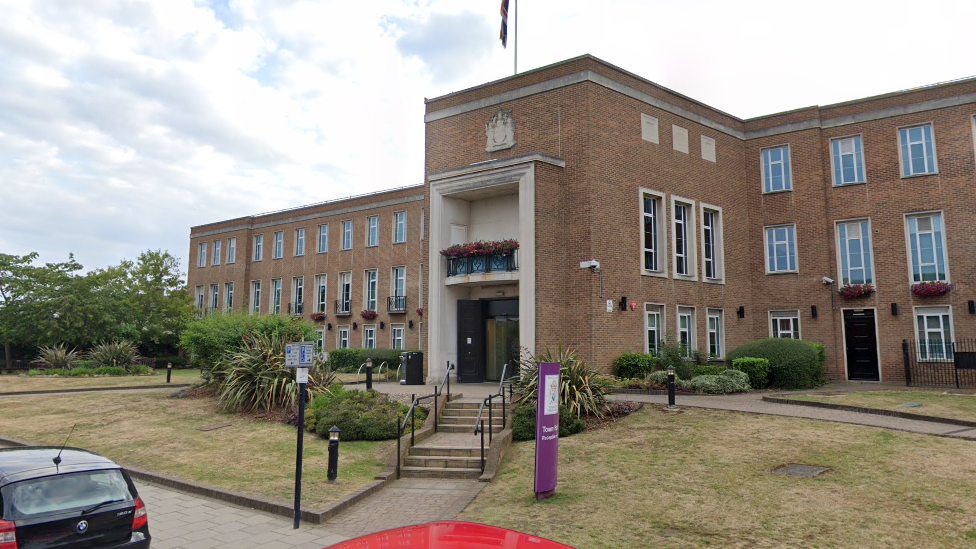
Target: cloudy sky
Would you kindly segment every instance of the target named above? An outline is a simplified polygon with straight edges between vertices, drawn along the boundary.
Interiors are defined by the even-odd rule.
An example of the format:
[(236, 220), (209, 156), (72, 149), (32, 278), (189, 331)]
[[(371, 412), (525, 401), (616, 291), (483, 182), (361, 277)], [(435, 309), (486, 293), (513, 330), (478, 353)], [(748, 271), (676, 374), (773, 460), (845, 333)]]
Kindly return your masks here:
[[(186, 261), (189, 227), (214, 221), (423, 182), (423, 100), (512, 75), (513, 48), (499, 45), (499, 0), (154, 0), (0, 0), (0, 253), (40, 252), (42, 261), (62, 261), (71, 251), (86, 268), (105, 267), (149, 249), (165, 249)], [(519, 70), (527, 70), (588, 53), (743, 119), (810, 105), (836, 102), (974, 75), (972, 22), (976, 19), (976, 1), (851, 0), (795, 3), (778, 0), (704, 0), (681, 2), (562, 0), (522, 0), (519, 4)]]

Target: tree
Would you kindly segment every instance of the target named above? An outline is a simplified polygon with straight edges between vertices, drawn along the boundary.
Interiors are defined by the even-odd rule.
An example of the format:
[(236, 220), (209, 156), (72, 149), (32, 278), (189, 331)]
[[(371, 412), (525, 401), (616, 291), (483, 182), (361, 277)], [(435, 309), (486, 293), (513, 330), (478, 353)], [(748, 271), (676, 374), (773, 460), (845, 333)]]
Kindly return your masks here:
[(37, 258), (37, 252), (21, 256), (0, 253), (0, 341), (4, 343), (5, 361), (8, 365), (12, 360), (11, 346), (20, 343), (25, 340), (26, 335), (21, 318), (21, 308), (25, 304), (24, 297), (27, 282), (31, 277), (32, 262)]
[(128, 273), (132, 285), (130, 298), (132, 310), (136, 315), (134, 322), (140, 333), (138, 339), (145, 345), (151, 344), (162, 345), (175, 348), (178, 344), (180, 334), (193, 317), (192, 297), (188, 291), (179, 268), (179, 260), (163, 250), (150, 250), (141, 254), (135, 264), (129, 266)]

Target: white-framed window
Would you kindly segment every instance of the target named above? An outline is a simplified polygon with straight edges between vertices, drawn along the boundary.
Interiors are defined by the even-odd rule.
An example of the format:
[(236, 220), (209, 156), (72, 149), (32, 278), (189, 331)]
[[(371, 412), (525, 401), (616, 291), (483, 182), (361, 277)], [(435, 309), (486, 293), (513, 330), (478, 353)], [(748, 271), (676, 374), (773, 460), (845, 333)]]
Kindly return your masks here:
[(262, 261), (263, 253), (263, 235), (258, 234), (253, 237), (253, 261)]
[(701, 203), (702, 260), (702, 271), (704, 280), (708, 282), (720, 282), (724, 280), (724, 241), (722, 208)]
[(255, 280), (251, 282), (251, 297), (250, 301), (251, 305), (251, 312), (254, 314), (260, 314), (261, 288), (261, 280)]
[(707, 316), (708, 344), (708, 357), (711, 359), (720, 359), (724, 357), (725, 346), (724, 341), (724, 313), (722, 309), (707, 309)]
[(205, 306), (205, 286), (201, 285), (195, 286), (195, 305), (198, 310), (202, 311)]
[(954, 358), (952, 333), (952, 315), (950, 306), (942, 306), (940, 307), (915, 307), (915, 313), (916, 317), (918, 356), (920, 360), (950, 360)]
[(283, 231), (277, 231), (273, 233), (273, 252), (272, 259), (281, 259), (283, 256)]
[(221, 257), (221, 239), (213, 240), (212, 259), (212, 265), (216, 266), (220, 265)]
[(376, 325), (363, 325), (363, 349), (374, 349), (376, 346)]
[(351, 272), (340, 272), (339, 275), (338, 304), (339, 306), (337, 312), (348, 313), (351, 311)]
[(367, 230), (366, 235), (366, 247), (373, 247), (378, 246), (379, 220), (378, 216), (369, 216), (366, 220), (366, 226)]
[(305, 228), (297, 228), (295, 231), (295, 245), (294, 256), (303, 256), (305, 253)]
[(664, 309), (664, 305), (658, 304), (645, 303), (645, 330), (646, 334), (645, 341), (645, 352), (652, 354), (657, 355), (660, 349), (660, 345), (664, 338), (665, 328), (664, 324), (665, 320)]
[(198, 258), (197, 266), (202, 268), (206, 266), (207, 256), (207, 242), (200, 242), (198, 245)]
[(681, 345), (685, 357), (690, 358), (696, 348), (696, 334), (695, 311), (694, 307), (684, 306), (677, 306), (677, 342)]
[(839, 277), (842, 285), (853, 284), (874, 284), (873, 261), (869, 220), (854, 220), (837, 223), (837, 232), (839, 271)]
[(327, 253), (328, 249), (328, 224), (322, 224), (318, 226), (317, 249), (317, 253)]
[(315, 353), (322, 353), (324, 350), (324, 344), (325, 330), (322, 328), (317, 328), (315, 331), (316, 334), (315, 339)]
[(337, 331), (337, 348), (342, 349), (349, 349), (349, 326), (338, 326)]
[(764, 227), (767, 260), (766, 269), (767, 274), (790, 272), (797, 272), (797, 266), (795, 236), (795, 225)]
[(404, 349), (404, 336), (405, 330), (403, 324), (391, 324), (391, 348), (395, 350), (400, 350)]
[(279, 278), (271, 279), (270, 313), (275, 314), (280, 314), (281, 306), (282, 280)]
[(393, 244), (406, 242), (406, 211), (400, 211), (398, 212), (394, 212), (393, 229)]
[(405, 296), (405, 288), (406, 282), (405, 278), (406, 274), (406, 270), (405, 266), (397, 266), (392, 268), (391, 279), (391, 291), (393, 296)]
[(217, 311), (219, 306), (219, 284), (210, 284), (210, 298), (209, 311)]
[(365, 270), (364, 285), (364, 308), (367, 310), (377, 310), (378, 275), (378, 273), (376, 269)]
[(833, 185), (838, 186), (865, 182), (864, 164), (863, 153), (860, 135), (831, 139), (831, 156), (833, 180)]
[(768, 193), (792, 190), (790, 158), (790, 148), (788, 144), (776, 147), (762, 149), (761, 154), (763, 185), (763, 192)]
[(801, 339), (799, 317), (799, 310), (783, 310), (781, 311), (769, 311), (770, 325), (770, 336), (776, 338), (782, 338)]
[(642, 251), (642, 269), (644, 273), (662, 276), (666, 276), (667, 270), (666, 239), (667, 229), (665, 199), (664, 194), (646, 189), (641, 189), (640, 197), (641, 201), (641, 209), (642, 229), (641, 233)]
[(938, 172), (935, 144), (933, 134), (932, 124), (923, 124), (914, 126), (899, 128), (900, 158), (902, 177), (907, 177), (918, 175), (934, 174)]
[(695, 214), (694, 201), (672, 196), (672, 259), (674, 268), (674, 276), (691, 280), (697, 279), (696, 265), (695, 220)]
[(315, 307), (315, 312), (324, 313), (327, 311), (327, 274), (317, 274), (314, 279), (316, 300)]
[(231, 311), (233, 307), (234, 286), (234, 282), (228, 282), (224, 284), (224, 311)]
[(906, 215), (906, 234), (908, 241), (909, 266), (911, 270), (910, 279), (913, 284), (926, 281), (949, 281), (949, 275), (945, 252), (946, 248), (945, 233), (942, 212), (927, 212)]
[(227, 256), (226, 263), (231, 264), (235, 263), (236, 259), (236, 237), (231, 237), (227, 239)]
[(292, 288), (292, 301), (289, 307), (290, 313), (297, 316), (303, 314), (304, 292), (304, 277), (301, 276), (297, 277), (293, 277)]
[(352, 233), (353, 229), (351, 220), (346, 220), (341, 222), (341, 226), (342, 230), (341, 235), (341, 250), (352, 250)]

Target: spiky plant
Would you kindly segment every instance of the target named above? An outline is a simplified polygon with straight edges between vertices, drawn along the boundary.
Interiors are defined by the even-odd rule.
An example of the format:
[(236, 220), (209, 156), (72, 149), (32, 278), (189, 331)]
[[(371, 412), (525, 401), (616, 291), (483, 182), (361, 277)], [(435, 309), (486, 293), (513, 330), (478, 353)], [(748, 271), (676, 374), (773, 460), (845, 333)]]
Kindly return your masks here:
[(68, 350), (65, 344), (48, 347), (41, 347), (37, 358), (31, 362), (47, 369), (58, 368), (66, 370), (70, 370), (74, 362), (80, 358), (79, 352), (75, 349)]
[(515, 381), (516, 390), (519, 394), (519, 402), (535, 400), (538, 396), (539, 370), (539, 363), (556, 362), (560, 364), (560, 402), (568, 407), (578, 417), (585, 414), (603, 417), (603, 413), (609, 409), (606, 398), (611, 389), (612, 382), (609, 377), (593, 369), (578, 357), (577, 351), (571, 350), (563, 350), (560, 344), (555, 354), (547, 348), (544, 353), (534, 356), (526, 352), (521, 361), (521, 375)]
[(120, 341), (103, 343), (97, 345), (90, 350), (88, 354), (88, 358), (93, 361), (100, 367), (120, 367), (127, 370), (141, 358), (136, 347), (131, 341), (125, 340)]

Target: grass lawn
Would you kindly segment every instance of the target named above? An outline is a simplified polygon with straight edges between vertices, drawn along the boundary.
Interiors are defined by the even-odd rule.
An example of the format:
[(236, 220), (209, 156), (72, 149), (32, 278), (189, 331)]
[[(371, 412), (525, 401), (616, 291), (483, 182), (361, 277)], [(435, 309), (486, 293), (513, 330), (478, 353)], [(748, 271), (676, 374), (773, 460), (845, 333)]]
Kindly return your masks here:
[[(807, 420), (693, 409), (669, 415), (650, 405), (607, 428), (559, 440), (559, 484), (554, 497), (536, 503), (533, 492), (534, 442), (515, 443), (509, 452), (499, 473), (459, 518), (530, 532), (581, 548), (729, 547), (916, 548), (976, 547), (976, 442)], [(832, 470), (816, 479), (787, 477), (769, 472), (787, 462), (827, 466)]]
[[(49, 377), (29, 377), (25, 374), (18, 375), (8, 374), (0, 376), (0, 392), (16, 392), (42, 390), (75, 389), (101, 387), (116, 387), (166, 384), (166, 369), (155, 369), (155, 375), (119, 376), (82, 377), (55, 376)], [(196, 383), (200, 378), (200, 370), (192, 369), (176, 370), (172, 370), (171, 382), (175, 384)]]
[[(956, 394), (933, 390), (885, 390), (823, 395), (816, 394), (790, 395), (790, 399), (813, 401), (911, 413), (939, 417), (972, 421), (976, 421), (976, 395), (972, 392), (965, 394)], [(922, 403), (917, 407), (901, 407), (897, 405), (906, 403)]]
[[(0, 435), (43, 444), (61, 445), (73, 424), (78, 423), (67, 444), (96, 451), (123, 464), (248, 495), (258, 496), (287, 505), (293, 504), (296, 445), (296, 427), (216, 412), (213, 400), (208, 398), (170, 399), (167, 389), (121, 393), (89, 393), (36, 397), (9, 397), (0, 399)], [(341, 442), (339, 453), (339, 476), (335, 485), (327, 482), (328, 441), (306, 432), (304, 437), (303, 506), (316, 510), (373, 482), (373, 477), (383, 470), (385, 460), (394, 453), (395, 441), (373, 442)], [(196, 429), (223, 424), (231, 425), (207, 432)]]

